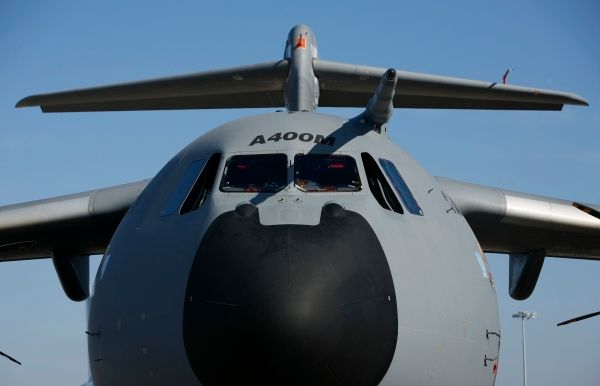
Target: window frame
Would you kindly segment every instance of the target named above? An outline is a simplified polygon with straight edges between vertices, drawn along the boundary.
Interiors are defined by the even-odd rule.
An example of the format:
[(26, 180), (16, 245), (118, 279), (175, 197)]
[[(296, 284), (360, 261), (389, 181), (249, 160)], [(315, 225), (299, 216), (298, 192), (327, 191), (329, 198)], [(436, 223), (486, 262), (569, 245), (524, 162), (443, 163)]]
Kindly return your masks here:
[(389, 211), (400, 214), (404, 214), (404, 210), (400, 200), (399, 200), (381, 168), (371, 154), (367, 152), (361, 152), (361, 160), (363, 164), (363, 168), (371, 194), (380, 207)]
[[(256, 153), (252, 152), (235, 154), (230, 155), (225, 161), (222, 171), (220, 175), (219, 186), (219, 192), (227, 194), (233, 194), (247, 193), (254, 194), (274, 194), (279, 192), (285, 189), (289, 186), (289, 173), (290, 163), (288, 153), (279, 151), (280, 152)], [(225, 190), (223, 189), (223, 185), (228, 167), (229, 162), (234, 158), (241, 157), (251, 157), (272, 156), (274, 155), (281, 155), (285, 156), (285, 184), (276, 190), (269, 190), (247, 191)]]
[[(212, 192), (214, 188), (214, 184), (216, 180), (217, 173), (221, 163), (222, 153), (213, 153), (208, 159), (188, 193), (179, 210), (180, 215), (195, 211), (201, 207)], [(207, 183), (209, 186), (202, 186), (201, 183)], [(199, 195), (202, 191), (204, 194)]]
[[(169, 195), (164, 204), (160, 214), (160, 218), (166, 218), (176, 213), (182, 215), (196, 210), (201, 207), (208, 197), (212, 192), (218, 169), (221, 161), (222, 153), (213, 153), (209, 157), (196, 159), (190, 162)], [(190, 201), (194, 192), (199, 193), (203, 193), (199, 200)], [(207, 186), (198, 185), (202, 182), (207, 183)], [(210, 173), (212, 170), (212, 176), (205, 173)], [(198, 188), (202, 191), (197, 192)], [(196, 193), (195, 197), (199, 197)]]
[(208, 158), (203, 158), (194, 160), (188, 164), (183, 174), (179, 179), (170, 193), (161, 210), (160, 217), (167, 217), (180, 212), (182, 205), (187, 199), (193, 187), (196, 183), (206, 166)]
[[(363, 191), (363, 182), (360, 171), (359, 164), (356, 158), (350, 154), (338, 153), (296, 152), (293, 156), (292, 173), (292, 186), (298, 191), (306, 194), (325, 193), (329, 194), (330, 193), (349, 193), (353, 194)], [(356, 176), (358, 179), (359, 184), (358, 189), (354, 190), (318, 190), (306, 190), (296, 184), (296, 156), (314, 156), (333, 157), (337, 157), (349, 159), (353, 161), (356, 172)]]
[(412, 193), (410, 188), (393, 162), (387, 159), (382, 158), (378, 158), (381, 168), (393, 187), (397, 195), (404, 205), (408, 212), (414, 215), (423, 216), (423, 211)]

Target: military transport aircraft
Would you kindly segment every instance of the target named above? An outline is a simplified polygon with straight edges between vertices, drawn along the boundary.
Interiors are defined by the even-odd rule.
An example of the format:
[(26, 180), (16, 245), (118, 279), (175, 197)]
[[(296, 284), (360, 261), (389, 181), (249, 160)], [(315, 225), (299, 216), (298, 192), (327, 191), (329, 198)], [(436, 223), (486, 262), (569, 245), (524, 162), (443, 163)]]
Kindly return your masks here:
[[(90, 297), (91, 305), (87, 332), (91, 373), (95, 385), (231, 384), (290, 385), (366, 385), (431, 384), (492, 385), (495, 381), (501, 337), (496, 294), (485, 252), (510, 254), (510, 296), (523, 300), (533, 293), (545, 256), (600, 259), (600, 207), (434, 177), (389, 139), (387, 123), (394, 107), (472, 109), (561, 110), (564, 104), (588, 105), (580, 96), (559, 92), (319, 60), (315, 35), (306, 25), (297, 25), (288, 33), (283, 60), (155, 80), (32, 96), (19, 101), (16, 107), (39, 106), (46, 112), (272, 107), (286, 110), (234, 120), (203, 135), (182, 150), (151, 180), (0, 208), (0, 261), (51, 257), (66, 295), (77, 302)], [(366, 108), (358, 117), (345, 118), (315, 113), (317, 106)], [(104, 253), (92, 290), (88, 295), (88, 256)]]

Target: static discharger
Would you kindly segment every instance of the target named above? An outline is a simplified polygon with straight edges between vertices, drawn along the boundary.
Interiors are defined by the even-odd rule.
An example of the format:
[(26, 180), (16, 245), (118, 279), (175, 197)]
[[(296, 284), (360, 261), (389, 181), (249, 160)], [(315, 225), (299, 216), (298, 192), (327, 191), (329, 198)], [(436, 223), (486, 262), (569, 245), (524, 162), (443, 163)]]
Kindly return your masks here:
[(12, 357), (8, 355), (1, 351), (0, 350), (0, 355), (5, 357), (9, 359), (11, 361), (18, 364), (18, 365), (22, 365), (21, 362), (20, 362)]
[(557, 326), (561, 326), (572, 323), (587, 319), (595, 316), (600, 315), (600, 311), (598, 312), (596, 312), (584, 315), (574, 318), (558, 323)]

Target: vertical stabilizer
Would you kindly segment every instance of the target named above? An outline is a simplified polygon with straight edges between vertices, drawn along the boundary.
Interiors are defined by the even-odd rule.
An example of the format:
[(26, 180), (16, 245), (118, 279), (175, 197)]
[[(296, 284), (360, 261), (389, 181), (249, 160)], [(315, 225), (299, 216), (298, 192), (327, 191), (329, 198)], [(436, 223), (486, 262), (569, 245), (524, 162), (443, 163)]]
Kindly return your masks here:
[(316, 39), (311, 29), (305, 25), (297, 25), (289, 32), (284, 54), (284, 58), (290, 62), (289, 73), (284, 88), (284, 96), (286, 107), (288, 111), (315, 111), (318, 104), (319, 96), (319, 83), (313, 71), (313, 59), (318, 58)]

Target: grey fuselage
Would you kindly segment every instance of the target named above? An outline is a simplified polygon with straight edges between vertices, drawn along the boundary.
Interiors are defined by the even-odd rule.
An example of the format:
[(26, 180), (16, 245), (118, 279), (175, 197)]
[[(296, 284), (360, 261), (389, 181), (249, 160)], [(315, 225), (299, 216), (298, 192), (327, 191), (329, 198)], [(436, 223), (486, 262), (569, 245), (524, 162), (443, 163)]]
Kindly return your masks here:
[[(272, 384), (493, 385), (499, 349), (499, 320), (496, 294), (486, 260), (469, 225), (431, 175), (390, 139), (384, 129), (380, 133), (365, 127), (358, 119), (351, 120), (310, 112), (278, 112), (235, 120), (204, 134), (181, 151), (158, 173), (132, 206), (115, 233), (98, 270), (91, 300), (88, 343), (91, 369), (95, 385), (166, 385), (233, 384), (245, 379), (247, 384)], [(234, 155), (286, 153), (288, 161), (288, 185), (277, 193), (225, 192), (219, 188), (226, 161)], [(357, 163), (362, 189), (352, 192), (305, 192), (294, 186), (294, 155), (301, 153), (350, 155)], [(402, 214), (381, 207), (369, 187), (361, 153), (393, 161), (422, 210), (422, 215), (410, 213), (405, 206)], [(165, 212), (165, 207), (194, 161), (207, 160), (215, 153), (222, 153), (211, 192), (199, 207), (184, 214)]]

